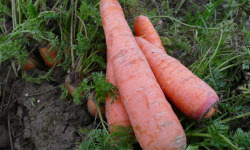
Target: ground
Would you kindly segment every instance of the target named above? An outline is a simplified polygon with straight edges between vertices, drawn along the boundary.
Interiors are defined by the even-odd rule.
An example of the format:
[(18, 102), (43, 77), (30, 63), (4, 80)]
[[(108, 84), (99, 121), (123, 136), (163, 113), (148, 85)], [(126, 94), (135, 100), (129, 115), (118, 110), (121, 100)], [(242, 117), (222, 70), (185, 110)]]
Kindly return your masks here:
[[(62, 91), (60, 87), (65, 78), (66, 72), (60, 68), (56, 68), (53, 72), (53, 76), (56, 80), (52, 82), (44, 82), (41, 84), (30, 83), (22, 79), (16, 77), (12, 69), (8, 76), (7, 74), (10, 67), (10, 62), (4, 62), (1, 66), (0, 73), (1, 71), (0, 81), (6, 89), (5, 93), (4, 102), (8, 106), (9, 110), (4, 105), (3, 109), (7, 111), (1, 117), (0, 127), (1, 125), (0, 148), (3, 149), (10, 149), (10, 138), (8, 134), (10, 131), (12, 134), (13, 145), (15, 149), (76, 149), (76, 141), (80, 141), (80, 136), (76, 131), (80, 128), (86, 128), (90, 129), (94, 127), (94, 119), (88, 112), (86, 108), (86, 101), (84, 101), (82, 105), (77, 105), (69, 100), (60, 99)], [(44, 73), (44, 71), (35, 69), (29, 73)], [(11, 130), (8, 129), (8, 113), (10, 113), (10, 122)], [(32, 104), (32, 99), (34, 99), (34, 103)]]

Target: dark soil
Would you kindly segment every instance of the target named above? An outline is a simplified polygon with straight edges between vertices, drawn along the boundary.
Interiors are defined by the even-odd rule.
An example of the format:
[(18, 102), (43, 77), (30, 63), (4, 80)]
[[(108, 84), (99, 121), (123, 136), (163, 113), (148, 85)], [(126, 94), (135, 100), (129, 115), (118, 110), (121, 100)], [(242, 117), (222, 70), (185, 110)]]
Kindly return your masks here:
[[(76, 149), (76, 142), (82, 140), (77, 131), (80, 128), (86, 128), (91, 129), (93, 126), (94, 119), (88, 112), (86, 106), (86, 101), (84, 100), (82, 105), (77, 105), (70, 100), (60, 99), (62, 91), (60, 85), (64, 81), (66, 74), (61, 68), (56, 68), (53, 72), (53, 77), (56, 81), (50, 82), (46, 81), (39, 85), (25, 81), (24, 79), (16, 77), (11, 67), (10, 62), (5, 62), (1, 64), (0, 72), (1, 92), (1, 97), (0, 104), (4, 103), (0, 109), (0, 149), (10, 149), (11, 147), (10, 138), (13, 142), (12, 143), (14, 149), (48, 149), (53, 150), (72, 149)], [(35, 69), (28, 72), (31, 74), (44, 74), (45, 71)], [(10, 124), (11, 129), (8, 129), (8, 114), (10, 114)], [(33, 105), (30, 101), (35, 100)], [(11, 138), (9, 136), (9, 131), (11, 134)], [(4, 83), (8, 80), (7, 84)]]

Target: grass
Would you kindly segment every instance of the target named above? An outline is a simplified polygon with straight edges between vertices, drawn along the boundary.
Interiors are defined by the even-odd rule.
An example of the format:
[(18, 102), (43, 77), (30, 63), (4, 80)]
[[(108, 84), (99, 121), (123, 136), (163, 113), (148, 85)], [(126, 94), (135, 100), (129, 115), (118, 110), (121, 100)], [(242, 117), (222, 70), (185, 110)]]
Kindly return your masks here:
[[(249, 41), (250, 33), (246, 23), (249, 18), (248, 13), (250, 8), (248, 0), (225, 0), (211, 1), (207, 4), (199, 5), (193, 1), (181, 1), (176, 3), (166, 0), (157, 1), (123, 0), (119, 0), (122, 6), (130, 26), (132, 27), (133, 17), (142, 14), (147, 15), (154, 24), (161, 20), (163, 22), (155, 27), (160, 35), (167, 53), (176, 58), (207, 83), (216, 91), (220, 98), (219, 110), (212, 118), (197, 122), (184, 116), (180, 119), (187, 136), (188, 144), (188, 149), (246, 149), (250, 147), (249, 124), (249, 98), (250, 89), (249, 80), (250, 58)], [(48, 10), (45, 1), (37, 1), (33, 3), (29, 0), (24, 2), (17, 0), (15, 4), (11, 1), (3, 0), (0, 4), (0, 19), (2, 23), (0, 26), (2, 36), (0, 38), (0, 62), (10, 60), (17, 75), (19, 75), (30, 82), (40, 83), (44, 80), (51, 80), (50, 75), (52, 69), (48, 69), (47, 74), (36, 78), (27, 75), (25, 71), (20, 75), (21, 66), (25, 63), (32, 48), (36, 44), (51, 43), (52, 49), (59, 49), (58, 59), (64, 60), (60, 65), (62, 69), (80, 73), (84, 79), (74, 96), (76, 103), (81, 103), (80, 96), (83, 91), (102, 89), (102, 86), (106, 84), (104, 75), (106, 66), (105, 49), (105, 37), (103, 31), (98, 6), (99, 0), (85, 1), (58, 1)], [(90, 149), (89, 145), (95, 145), (95, 148), (108, 149), (111, 145), (107, 143), (114, 141), (108, 131), (106, 123), (103, 119), (97, 128), (90, 131), (83, 130), (79, 131), (85, 136), (82, 143), (79, 143), (79, 149)], [(118, 144), (113, 144), (114, 148), (132, 148), (130, 141), (122, 142), (118, 140)], [(99, 98), (102, 103), (105, 96), (106, 91), (112, 91), (112, 86), (108, 86), (104, 91), (100, 91), (101, 95)], [(12, 30), (8, 29), (8, 33), (4, 23), (12, 21)], [(64, 56), (63, 52), (65, 48), (70, 54)], [(120, 137), (124, 136), (124, 133), (119, 133)], [(95, 75), (91, 72), (100, 72)], [(125, 146), (120, 144), (125, 142)], [(96, 78), (101, 80), (92, 80)]]

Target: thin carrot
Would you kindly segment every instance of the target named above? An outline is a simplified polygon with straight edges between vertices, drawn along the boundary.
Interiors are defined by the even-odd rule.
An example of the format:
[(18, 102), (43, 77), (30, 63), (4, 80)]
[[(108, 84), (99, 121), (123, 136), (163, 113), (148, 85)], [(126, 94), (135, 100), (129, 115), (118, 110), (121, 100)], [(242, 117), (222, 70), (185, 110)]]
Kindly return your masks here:
[(216, 112), (219, 99), (216, 93), (212, 88), (199, 78), (196, 76), (176, 59), (170, 56), (165, 53), (158, 47), (150, 43), (146, 40), (136, 36), (136, 40), (151, 67), (158, 82), (166, 95), (183, 113), (192, 118), (196, 120), (199, 120), (203, 118), (208, 118), (212, 116)]
[(101, 0), (100, 7), (100, 11), (103, 23), (108, 50), (111, 55), (113, 69), (123, 103), (128, 114), (136, 137), (143, 150), (152, 149), (186, 149), (186, 138), (182, 127), (178, 119), (174, 113), (170, 105), (167, 101), (164, 94), (161, 89), (154, 76), (152, 71), (149, 66), (145, 57), (138, 46), (134, 37), (125, 19), (121, 6), (117, 0)]
[[(129, 127), (131, 127), (131, 124), (127, 113), (122, 102), (120, 95), (118, 95), (117, 100), (115, 100), (112, 104), (113, 99), (108, 96), (106, 99), (106, 116), (109, 127), (111, 132), (116, 131), (116, 128), (120, 126)], [(106, 71), (107, 76), (106, 80), (116, 86), (117, 86), (117, 83), (114, 75), (112, 66), (111, 61), (110, 54), (110, 50), (107, 54), (107, 73)]]
[[(77, 86), (73, 85), (71, 82), (71, 76), (72, 75), (68, 74), (65, 79), (65, 87), (68, 89), (68, 93), (72, 96), (73, 96), (73, 94), (77, 88)], [(84, 94), (85, 93), (81, 94), (84, 95)]]
[[(97, 106), (94, 96), (95, 98), (95, 92), (93, 91), (88, 98), (87, 104), (87, 108), (91, 115), (93, 116), (97, 116), (97, 118), (101, 118), (100, 117), (98, 113)], [(103, 117), (105, 116), (105, 109), (102, 105), (100, 108), (100, 111)]]
[(134, 30), (137, 36), (142, 37), (151, 43), (163, 49), (164, 49), (163, 45), (159, 36), (152, 23), (151, 22), (146, 16), (141, 15), (137, 17), (136, 18), (134, 21)]

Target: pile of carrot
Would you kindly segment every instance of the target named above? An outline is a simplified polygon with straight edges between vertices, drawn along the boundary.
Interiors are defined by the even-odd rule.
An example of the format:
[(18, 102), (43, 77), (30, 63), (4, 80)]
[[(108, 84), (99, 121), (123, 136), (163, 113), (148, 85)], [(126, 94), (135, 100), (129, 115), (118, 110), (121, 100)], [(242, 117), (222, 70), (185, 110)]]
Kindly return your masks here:
[(106, 39), (107, 51), (107, 81), (118, 87), (120, 93), (117, 101), (111, 104), (112, 99), (107, 96), (106, 103), (106, 117), (111, 130), (116, 125), (131, 126), (138, 141), (142, 149), (186, 149), (186, 137), (183, 129), (171, 106), (167, 101), (166, 97), (187, 116), (193, 119), (198, 120), (211, 117), (216, 112), (219, 99), (215, 91), (208, 85), (190, 71), (176, 59), (168, 55), (165, 50), (159, 36), (154, 27), (148, 18), (144, 16), (138, 16), (134, 22), (134, 30), (137, 37), (133, 35), (124, 16), (123, 10), (117, 0), (101, 0), (100, 7), (100, 12)]
[(186, 145), (186, 137), (183, 129), (177, 117), (174, 113), (170, 105), (167, 101), (164, 94), (156, 80), (156, 79), (145, 57), (137, 43), (127, 22), (125, 19), (123, 11), (118, 1), (116, 0), (102, 0), (100, 4), (100, 11), (105, 34), (108, 53), (110, 55), (108, 58), (111, 62), (113, 71), (124, 107), (127, 113), (135, 135), (142, 149), (185, 149)]

